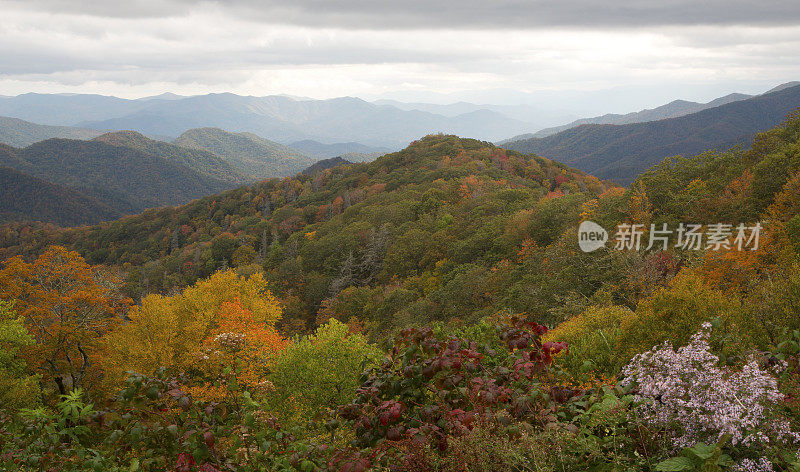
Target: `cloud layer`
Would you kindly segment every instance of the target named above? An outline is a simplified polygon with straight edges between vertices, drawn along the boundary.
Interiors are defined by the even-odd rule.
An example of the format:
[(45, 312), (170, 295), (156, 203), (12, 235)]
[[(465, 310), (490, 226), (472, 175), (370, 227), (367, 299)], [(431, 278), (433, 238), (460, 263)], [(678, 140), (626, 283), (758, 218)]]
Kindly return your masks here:
[(654, 104), (667, 98), (712, 98), (719, 91), (761, 92), (767, 86), (800, 78), (800, 7), (793, 1), (744, 2), (739, 0), (602, 2), (590, 1), (407, 1), (401, 2), (301, 0), (290, 2), (261, 2), (238, 0), (210, 2), (167, 1), (75, 2), (60, 0), (0, 0), (4, 18), (0, 25), (0, 96), (32, 91), (108, 93), (124, 96), (140, 96), (170, 91), (187, 94), (220, 91), (257, 95), (284, 93), (322, 98), (345, 95), (374, 97), (392, 93), (421, 98), (426, 92), (453, 93), (481, 90), (587, 90), (620, 87), (643, 87), (660, 92), (651, 96)]
[(291, 1), (225, 0), (202, 2), (179, 0), (133, 0), (120, 3), (101, 0), (70, 1), (64, 0), (13, 0), (13, 2), (42, 11), (57, 13), (69, 12), (100, 17), (135, 18), (157, 18), (167, 16), (179, 16), (197, 7), (215, 6), (244, 18), (299, 25), (374, 29), (421, 28), (489, 28), (588, 27), (631, 27), (677, 25), (727, 25), (731, 24), (786, 25), (800, 22), (800, 8), (791, 0), (703, 0), (616, 0), (612, 2), (601, 2), (594, 0), (461, 0), (457, 2), (450, 0), (295, 0)]

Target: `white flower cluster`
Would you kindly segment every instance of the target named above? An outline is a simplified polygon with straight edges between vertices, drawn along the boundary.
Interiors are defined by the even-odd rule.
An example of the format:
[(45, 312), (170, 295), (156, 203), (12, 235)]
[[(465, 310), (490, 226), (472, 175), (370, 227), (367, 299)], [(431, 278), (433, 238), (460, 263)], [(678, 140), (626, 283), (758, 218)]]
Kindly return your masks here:
[(245, 335), (237, 333), (227, 332), (229, 333), (223, 333), (215, 336), (213, 341), (223, 348), (227, 349), (232, 351), (237, 350), (242, 348), (245, 342)]
[(738, 463), (733, 465), (731, 469), (734, 472), (774, 472), (773, 463), (764, 457), (761, 457), (758, 461), (746, 458), (742, 460)]
[(746, 446), (757, 446), (775, 442), (787, 443), (800, 442), (800, 434), (790, 431), (788, 421), (772, 413), (772, 408), (784, 398), (778, 388), (777, 381), (768, 370), (762, 369), (753, 358), (739, 372), (720, 367), (718, 357), (710, 352), (709, 340), (711, 331), (711, 323), (704, 323), (701, 331), (693, 336), (689, 344), (676, 350), (668, 343), (636, 357), (623, 370), (626, 381), (637, 384), (639, 400), (643, 400), (639, 412), (648, 423), (657, 427), (669, 428), (676, 425), (673, 443), (675, 447), (689, 447), (700, 441), (709, 443), (718, 441), (727, 434), (731, 435), (732, 444)]

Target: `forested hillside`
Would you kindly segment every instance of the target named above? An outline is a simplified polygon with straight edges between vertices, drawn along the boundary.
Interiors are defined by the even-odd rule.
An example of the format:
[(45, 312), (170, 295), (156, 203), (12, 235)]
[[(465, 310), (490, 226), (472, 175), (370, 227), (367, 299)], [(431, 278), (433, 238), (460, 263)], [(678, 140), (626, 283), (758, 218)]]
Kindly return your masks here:
[(134, 131), (120, 131), (104, 134), (93, 139), (95, 141), (103, 142), (114, 146), (131, 148), (151, 154), (170, 162), (182, 165), (209, 178), (224, 182), (231, 187), (244, 183), (255, 178), (243, 173), (228, 162), (211, 152), (190, 147), (184, 147), (169, 143), (148, 138)]
[(229, 188), (234, 184), (198, 172), (178, 162), (134, 148), (117, 146), (100, 141), (86, 141), (62, 139), (48, 139), (21, 149), (0, 147), (0, 164), (7, 166), (47, 181), (73, 189), (104, 203), (122, 213), (132, 213), (152, 207), (184, 203), (196, 198)]
[(0, 194), (0, 222), (25, 221), (47, 221), (63, 226), (74, 226), (119, 218), (120, 212), (97, 200), (65, 187), (54, 184), (23, 173), (6, 166), (0, 166), (0, 186), (3, 190)]
[(313, 176), (318, 173), (338, 166), (343, 165), (352, 164), (353, 162), (347, 160), (341, 157), (335, 157), (326, 159), (319, 161), (316, 163), (303, 170), (302, 174)]
[[(16, 223), (0, 226), (0, 368), (0, 466), (72, 470), (234, 472), (286, 471), (628, 471), (796, 472), (800, 466), (800, 203), (800, 116), (793, 115), (775, 129), (758, 135), (749, 148), (664, 160), (624, 190), (556, 162), (453, 136), (431, 135), (367, 164), (351, 164), (308, 175), (269, 180), (171, 208), (156, 209), (92, 227), (60, 229), (50, 225)], [(578, 249), (578, 225), (590, 221), (608, 230), (639, 227), (645, 242), (664, 226), (699, 225), (655, 248), (625, 248), (615, 239), (591, 253)], [(734, 239), (739, 224), (760, 236), (759, 243)], [(706, 237), (698, 247), (687, 246), (688, 233), (700, 230)]]
[[(474, 320), (509, 304), (516, 309), (542, 310), (553, 301), (550, 294), (514, 296), (533, 281), (520, 272), (520, 248), (549, 245), (568, 227), (577, 224), (581, 205), (610, 187), (578, 171), (538, 157), (525, 157), (481, 142), (449, 136), (431, 136), (368, 164), (355, 164), (322, 173), (268, 181), (202, 199), (183, 207), (159, 209), (92, 228), (68, 230), (44, 237), (37, 244), (59, 243), (78, 250), (93, 263), (131, 265), (126, 289), (137, 299), (144, 294), (189, 284), (226, 266), (264, 265), (277, 293), (288, 301), (283, 322), (301, 330), (315, 326), (317, 313), (325, 301), (328, 310), (343, 310), (341, 303), (361, 305), (359, 312), (348, 314), (382, 325), (380, 329), (454, 317)], [(27, 247), (28, 241), (15, 243), (9, 233), (2, 239), (9, 255), (19, 243)], [(546, 271), (538, 271), (528, 277), (547, 279)]]
[(251, 133), (233, 133), (217, 128), (201, 128), (189, 130), (184, 133), (175, 140), (175, 144), (185, 147), (208, 151), (224, 159), (241, 173), (247, 175), (252, 180), (257, 180), (273, 177), (282, 177), (294, 174), (314, 163), (317, 159), (287, 146), (262, 138)]
[(756, 133), (770, 129), (780, 123), (784, 116), (800, 106), (800, 86), (795, 86), (680, 117), (650, 122), (621, 125), (586, 124), (543, 138), (535, 138), (505, 143), (505, 147), (525, 153), (536, 153), (578, 168), (604, 179), (610, 179), (623, 184), (629, 184), (642, 172), (667, 157), (678, 155), (688, 156), (712, 149), (725, 150), (737, 144), (747, 145)]

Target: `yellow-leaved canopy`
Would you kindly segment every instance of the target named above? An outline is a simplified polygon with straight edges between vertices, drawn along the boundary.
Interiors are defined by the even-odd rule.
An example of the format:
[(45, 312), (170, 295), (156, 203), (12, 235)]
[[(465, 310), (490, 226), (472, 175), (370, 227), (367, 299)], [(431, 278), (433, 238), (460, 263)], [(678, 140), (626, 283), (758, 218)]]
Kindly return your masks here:
[(266, 282), (260, 272), (247, 277), (238, 276), (234, 270), (218, 272), (173, 296), (149, 295), (143, 299), (140, 305), (133, 308), (129, 316), (130, 320), (106, 337), (106, 375), (111, 382), (116, 382), (124, 377), (124, 373), (131, 370), (149, 375), (161, 366), (183, 371), (193, 363), (192, 356), (199, 351), (204, 340), (219, 329), (221, 309), (227, 304), (235, 302), (251, 313), (254, 321), (272, 328), (282, 315), (282, 309), (279, 303), (266, 288)]

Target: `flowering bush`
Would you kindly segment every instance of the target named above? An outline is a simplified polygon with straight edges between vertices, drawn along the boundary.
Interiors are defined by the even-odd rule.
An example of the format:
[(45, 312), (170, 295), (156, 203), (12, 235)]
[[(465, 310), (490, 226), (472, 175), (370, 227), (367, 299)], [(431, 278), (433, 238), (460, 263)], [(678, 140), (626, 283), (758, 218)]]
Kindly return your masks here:
[[(695, 334), (687, 345), (676, 350), (668, 343), (637, 356), (622, 370), (627, 382), (638, 387), (638, 399), (642, 400), (639, 412), (648, 424), (666, 429), (671, 433), (673, 445), (677, 447), (688, 447), (698, 442), (715, 443), (728, 436), (733, 446), (754, 451), (762, 450), (771, 444), (800, 444), (800, 434), (790, 431), (789, 422), (777, 413), (779, 404), (784, 400), (784, 395), (779, 391), (777, 379), (771, 374), (785, 370), (786, 362), (774, 360), (770, 368), (762, 368), (754, 356), (738, 371), (721, 367), (717, 356), (711, 353), (709, 343), (711, 323), (703, 323), (701, 331)], [(751, 462), (740, 462), (742, 467)]]

